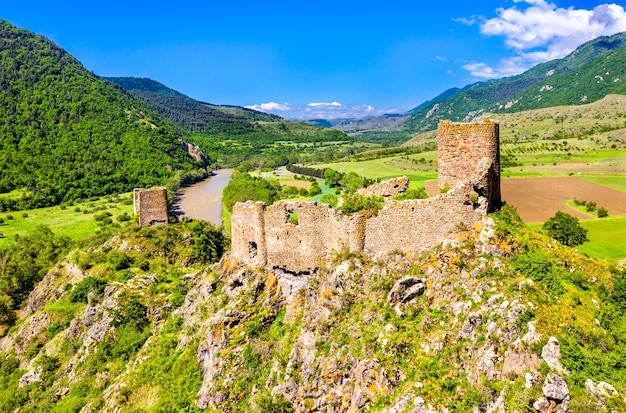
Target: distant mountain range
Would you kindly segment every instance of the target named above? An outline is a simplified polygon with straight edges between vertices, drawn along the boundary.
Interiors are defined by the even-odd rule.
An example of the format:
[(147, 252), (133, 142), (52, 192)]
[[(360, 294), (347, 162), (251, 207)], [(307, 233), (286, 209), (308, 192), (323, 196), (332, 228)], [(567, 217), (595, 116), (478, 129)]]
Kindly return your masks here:
[(605, 36), (597, 38), (582, 45), (566, 57), (540, 64), (519, 75), (496, 80), (474, 83), (461, 89), (455, 88), (449, 89), (433, 99), (420, 105), (409, 112), (410, 117), (399, 128), (412, 132), (418, 132), (436, 129), (438, 122), (444, 119), (456, 121), (470, 121), (487, 113), (506, 113), (557, 106), (586, 104), (599, 100), (610, 94), (626, 94), (626, 33), (620, 33), (609, 37)]
[(458, 122), (471, 121), (487, 114), (510, 113), (556, 106), (579, 105), (595, 102), (611, 94), (626, 94), (626, 33), (620, 33), (612, 36), (602, 36), (580, 46), (568, 56), (540, 64), (519, 75), (470, 84), (462, 88), (451, 88), (405, 113), (392, 116), (371, 117), (356, 119), (312, 120), (307, 122), (317, 125), (332, 127), (350, 135), (367, 139), (396, 141), (406, 139), (416, 133), (435, 130), (440, 121), (446, 119)]
[(255, 129), (253, 125), (253, 121), (274, 122), (283, 120), (278, 116), (235, 106), (214, 105), (195, 100), (154, 80), (146, 78), (124, 77), (103, 77), (103, 79), (118, 85), (132, 95), (142, 100), (154, 111), (166, 117), (178, 125), (191, 131), (198, 131), (212, 133), (224, 131), (224, 124), (241, 132)]

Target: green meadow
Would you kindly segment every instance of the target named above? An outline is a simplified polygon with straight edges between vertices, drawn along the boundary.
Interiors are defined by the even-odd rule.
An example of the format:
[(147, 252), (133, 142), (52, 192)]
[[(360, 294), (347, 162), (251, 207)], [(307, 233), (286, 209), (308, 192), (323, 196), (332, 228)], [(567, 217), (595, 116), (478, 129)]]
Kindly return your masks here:
[(133, 211), (132, 194), (128, 193), (122, 195), (103, 197), (50, 207), (10, 212), (0, 212), (0, 247), (8, 245), (14, 241), (17, 237), (26, 235), (38, 226), (44, 225), (50, 228), (55, 234), (68, 236), (76, 242), (98, 233), (104, 226), (114, 226), (133, 218)]
[(586, 221), (581, 221), (581, 225), (588, 230), (588, 237), (589, 241), (577, 247), (577, 249), (588, 256), (606, 259), (611, 262), (615, 263), (626, 258), (626, 216), (610, 217)]

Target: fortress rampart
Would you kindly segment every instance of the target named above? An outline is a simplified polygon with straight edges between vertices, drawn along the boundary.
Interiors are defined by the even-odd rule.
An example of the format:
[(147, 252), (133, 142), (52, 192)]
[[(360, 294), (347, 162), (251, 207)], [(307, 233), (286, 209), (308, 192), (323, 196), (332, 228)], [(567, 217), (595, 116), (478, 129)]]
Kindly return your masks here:
[(255, 266), (263, 266), (295, 273), (308, 273), (320, 267), (338, 251), (347, 250), (373, 256), (399, 250), (409, 253), (420, 252), (436, 245), (457, 228), (459, 224), (471, 225), (500, 205), (499, 132), (498, 123), (458, 124), (442, 121), (438, 130), (440, 175), (439, 188), (450, 186), (451, 190), (428, 199), (398, 201), (388, 200), (377, 215), (369, 218), (358, 214), (347, 215), (326, 205), (320, 205), (315, 202), (283, 201), (268, 206), (261, 202), (250, 201), (234, 204), (232, 218), (232, 256), (242, 263)]

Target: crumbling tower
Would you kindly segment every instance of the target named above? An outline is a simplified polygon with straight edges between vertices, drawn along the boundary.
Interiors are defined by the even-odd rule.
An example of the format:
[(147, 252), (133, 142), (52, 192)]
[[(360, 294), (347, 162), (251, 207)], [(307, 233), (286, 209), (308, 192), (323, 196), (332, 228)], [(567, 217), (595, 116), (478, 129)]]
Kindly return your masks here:
[(138, 216), (138, 223), (140, 227), (160, 225), (168, 223), (168, 211), (167, 192), (165, 188), (152, 188), (150, 189), (134, 189), (133, 195), (134, 203), (134, 211)]
[(491, 121), (485, 121), (478, 123), (455, 123), (447, 120), (439, 123), (437, 136), (438, 144), (438, 188), (451, 188), (463, 183), (471, 181), (478, 165), (482, 163), (487, 163), (488, 173), (481, 179), (487, 179), (481, 185), (485, 193), (478, 194), (486, 197), (488, 201), (488, 210), (493, 211), (501, 205), (500, 181), (499, 132), (499, 124)]

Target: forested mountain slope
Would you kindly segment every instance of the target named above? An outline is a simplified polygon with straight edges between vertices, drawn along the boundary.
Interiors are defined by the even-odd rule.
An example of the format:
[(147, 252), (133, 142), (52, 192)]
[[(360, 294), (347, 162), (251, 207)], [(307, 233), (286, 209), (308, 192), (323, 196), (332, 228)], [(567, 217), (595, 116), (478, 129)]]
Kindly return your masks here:
[(0, 207), (11, 209), (44, 206), (78, 198), (127, 191), (138, 186), (161, 185), (178, 171), (194, 174), (199, 166), (183, 149), (173, 126), (160, 116), (152, 114), (143, 103), (89, 72), (72, 56), (44, 37), (19, 29), (7, 22), (0, 21), (0, 171), (0, 194), (18, 190), (9, 196), (0, 196)]
[[(178, 92), (156, 81), (146, 78), (122, 77), (105, 77), (104, 79), (119, 85), (132, 95), (144, 101), (153, 110), (186, 129), (190, 131), (216, 133), (229, 132), (233, 134), (244, 134), (255, 130), (255, 125), (253, 121), (263, 121), (268, 122), (281, 121), (280, 117), (244, 108), (212, 105), (207, 103), (200, 102)], [(233, 108), (239, 109), (235, 114)]]
[(431, 101), (421, 105), (411, 111), (412, 117), (404, 123), (402, 127), (413, 132), (432, 130), (436, 128), (439, 121), (445, 119), (456, 121), (470, 121), (486, 112), (495, 113), (506, 113), (557, 106), (582, 104), (596, 101), (610, 94), (626, 94), (626, 33), (621, 33), (609, 37), (603, 36), (586, 43), (564, 58), (540, 64), (520, 75), (468, 85), (461, 90), (450, 89)]

